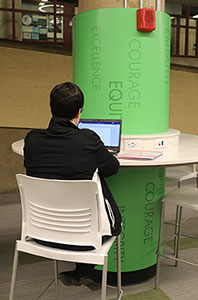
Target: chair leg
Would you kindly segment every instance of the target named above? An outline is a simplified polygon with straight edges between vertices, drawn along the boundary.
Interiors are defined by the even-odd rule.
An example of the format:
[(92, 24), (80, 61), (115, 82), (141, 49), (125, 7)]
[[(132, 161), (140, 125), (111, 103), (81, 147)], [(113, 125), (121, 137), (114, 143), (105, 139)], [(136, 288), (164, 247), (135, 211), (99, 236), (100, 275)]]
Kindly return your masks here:
[(177, 241), (178, 230), (179, 222), (178, 224), (179, 214), (179, 205), (177, 205), (176, 207), (176, 211), (175, 226), (174, 241), (174, 250), (173, 255), (176, 255)]
[(120, 300), (122, 295), (121, 282), (121, 262), (120, 247), (120, 236), (121, 235), (117, 236), (117, 299)]
[(159, 285), (159, 280), (160, 264), (160, 254), (161, 248), (162, 232), (164, 220), (164, 216), (165, 204), (162, 200), (162, 202), (160, 222), (159, 237), (158, 241), (157, 258), (157, 266), (156, 270), (155, 285), (155, 289), (157, 289)]
[(56, 299), (58, 300), (59, 298), (59, 293), (58, 278), (58, 261), (54, 260), (54, 268), (55, 282), (56, 295)]
[(13, 300), (14, 295), (14, 291), (16, 279), (16, 275), (18, 262), (18, 254), (19, 254), (17, 249), (15, 248), (14, 258), (13, 263), (12, 275), (11, 280), (11, 284), (10, 291), (9, 300)]
[(104, 261), (103, 269), (102, 274), (102, 281), (101, 296), (101, 300), (106, 300), (106, 296), (107, 282), (107, 274), (108, 260), (108, 256), (105, 256)]
[[(179, 256), (180, 243), (181, 229), (181, 225), (182, 211), (182, 207), (179, 207), (179, 221), (178, 226), (177, 239), (176, 255), (175, 253), (176, 260)], [(177, 259), (175, 262), (175, 267), (177, 267), (178, 263)]]

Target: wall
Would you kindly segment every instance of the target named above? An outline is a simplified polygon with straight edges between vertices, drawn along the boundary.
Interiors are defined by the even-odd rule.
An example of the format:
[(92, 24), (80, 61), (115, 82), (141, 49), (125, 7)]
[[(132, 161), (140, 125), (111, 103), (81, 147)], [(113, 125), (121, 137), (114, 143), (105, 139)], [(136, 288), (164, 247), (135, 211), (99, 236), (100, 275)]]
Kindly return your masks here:
[(169, 127), (179, 129), (181, 132), (186, 133), (198, 134), (198, 100), (198, 73), (194, 73), (176, 70), (171, 70), (170, 79), (170, 118)]
[[(72, 58), (68, 56), (26, 50), (22, 50), (0, 47), (0, 87), (1, 91), (0, 98), (0, 126), (5, 128), (0, 128), (0, 138), (1, 142), (0, 153), (0, 193), (10, 192), (16, 189), (15, 173), (24, 172), (23, 165), (23, 158), (11, 151), (11, 144), (15, 141), (24, 138), (29, 130), (23, 128), (42, 127), (46, 127), (50, 116), (49, 109), (49, 93), (52, 87), (56, 84), (65, 81), (72, 81)], [(198, 112), (198, 103), (197, 99), (198, 91), (198, 73), (193, 73), (175, 70), (171, 70), (170, 83), (170, 127), (179, 129), (185, 133), (191, 133), (198, 134), (197, 118)]]
[(15, 140), (23, 139), (29, 130), (26, 128), (46, 127), (50, 118), (49, 101), (49, 91), (58, 83), (72, 80), (72, 58), (69, 56), (17, 49), (4, 47), (0, 47), (0, 99), (0, 139), (1, 143), (0, 152), (0, 193), (4, 193), (13, 191), (17, 189), (15, 174), (24, 172), (23, 163), (23, 158), (12, 152), (11, 145)]
[[(0, 47), (0, 88), (1, 92), (0, 97), (0, 126), (29, 128), (38, 127), (46, 127), (50, 116), (49, 104), (49, 91), (58, 83), (72, 80), (72, 58), (68, 56), (48, 53), (17, 49), (4, 47)], [(4, 104), (6, 100), (6, 106)]]
[(18, 173), (25, 173), (25, 170), (23, 166), (23, 157), (19, 155), (18, 155), (11, 150), (11, 144), (17, 140), (23, 139), (29, 130), (20, 129), (8, 128), (0, 128), (0, 139), (1, 143), (0, 152), (0, 193), (12, 192), (16, 190), (17, 189), (17, 185), (15, 175)]

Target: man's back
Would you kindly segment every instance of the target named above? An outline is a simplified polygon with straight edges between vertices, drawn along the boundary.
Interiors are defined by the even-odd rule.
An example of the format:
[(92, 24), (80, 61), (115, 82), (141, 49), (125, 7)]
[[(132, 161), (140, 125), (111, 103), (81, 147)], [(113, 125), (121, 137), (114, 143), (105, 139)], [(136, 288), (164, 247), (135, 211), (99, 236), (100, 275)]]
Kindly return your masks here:
[[(94, 173), (97, 168), (100, 178), (106, 207), (107, 209), (107, 200), (110, 204), (111, 210), (107, 211), (111, 228), (111, 233), (116, 235), (120, 233), (121, 227), (121, 216), (115, 201), (104, 179), (106, 177), (116, 174), (119, 168), (119, 161), (107, 150), (97, 134), (90, 130), (86, 129), (81, 130), (77, 127), (83, 110), (84, 102), (84, 95), (78, 86), (70, 82), (65, 82), (54, 87), (50, 94), (50, 104), (52, 116), (49, 126), (46, 130), (39, 129), (31, 131), (25, 138), (24, 155), (24, 164), (27, 175), (35, 177), (51, 179), (71, 180), (92, 179)], [(114, 220), (111, 216), (113, 210)]]
[(73, 180), (78, 179), (91, 179), (96, 169), (98, 168), (101, 175), (107, 177), (117, 173), (119, 167), (119, 163), (116, 158), (112, 156), (112, 154), (107, 151), (100, 139), (94, 132), (86, 129), (80, 130), (72, 123), (61, 117), (53, 117), (47, 130), (34, 130), (29, 133), (25, 139), (24, 155), (25, 157), (24, 164), (28, 175), (37, 177), (53, 179), (69, 179)]

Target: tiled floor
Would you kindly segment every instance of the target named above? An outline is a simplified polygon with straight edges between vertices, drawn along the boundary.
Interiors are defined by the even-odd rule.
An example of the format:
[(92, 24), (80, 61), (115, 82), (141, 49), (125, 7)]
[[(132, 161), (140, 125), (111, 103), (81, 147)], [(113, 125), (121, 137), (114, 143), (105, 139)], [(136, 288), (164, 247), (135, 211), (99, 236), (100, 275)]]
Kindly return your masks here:
[[(8, 299), (13, 253), (15, 240), (20, 237), (20, 216), (21, 216), (19, 199), (17, 194), (11, 194), (7, 195), (0, 195), (0, 299), (4, 300)], [(172, 300), (198, 300), (198, 268), (183, 264), (180, 264), (176, 269), (171, 261), (163, 258), (161, 264), (160, 287)], [(25, 264), (23, 259), (23, 263), (19, 265), (15, 295), (14, 299), (19, 300), (27, 299), (31, 300), (35, 299), (53, 278), (53, 262), (49, 261), (36, 261), (30, 264)], [(100, 300), (100, 290), (96, 291), (90, 291), (86, 286), (74, 287), (66, 287), (60, 283), (60, 299), (78, 300), (81, 299)], [(154, 288), (154, 278), (143, 283), (130, 286), (124, 287), (124, 295)], [(189, 211), (184, 211), (185, 215), (189, 215), (193, 217), (183, 226), (184, 232), (190, 232), (198, 235), (198, 219), (195, 214)], [(192, 261), (198, 262), (198, 248), (183, 250), (181, 256), (185, 259), (190, 257)], [(53, 284), (44, 295), (39, 299), (44, 300), (49, 300), (54, 299), (54, 288)], [(116, 289), (108, 286), (108, 299), (116, 298)], [(61, 270), (72, 269), (75, 265), (63, 263), (59, 266)], [(171, 220), (173, 217), (173, 209), (169, 207), (169, 210), (166, 211), (166, 217)], [(168, 186), (168, 191), (176, 186), (172, 184)], [(167, 252), (172, 250), (168, 247), (166, 247)], [(171, 231), (167, 226), (166, 231)], [(193, 184), (190, 180), (187, 184)]]

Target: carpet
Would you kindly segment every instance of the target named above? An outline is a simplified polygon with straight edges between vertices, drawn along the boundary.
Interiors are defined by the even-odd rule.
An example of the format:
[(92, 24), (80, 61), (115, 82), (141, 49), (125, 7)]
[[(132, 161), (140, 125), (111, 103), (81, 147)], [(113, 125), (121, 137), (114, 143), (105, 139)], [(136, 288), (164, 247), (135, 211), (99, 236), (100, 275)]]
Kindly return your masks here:
[[(185, 250), (189, 249), (198, 248), (198, 239), (186, 237), (184, 238), (180, 238), (180, 250)], [(168, 245), (172, 250), (174, 246), (174, 242), (175, 241), (171, 240), (166, 243), (167, 247)]]
[[(128, 295), (123, 296), (122, 299), (123, 300), (172, 300), (160, 289), (156, 289), (158, 290), (152, 289), (154, 290), (150, 290), (136, 293)], [(112, 300), (116, 300), (115, 297), (114, 299), (110, 299)]]
[(31, 264), (40, 262), (47, 261), (47, 259), (39, 256), (32, 255), (25, 253), (20, 253), (19, 256), (19, 264), (22, 265)]

